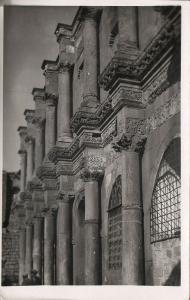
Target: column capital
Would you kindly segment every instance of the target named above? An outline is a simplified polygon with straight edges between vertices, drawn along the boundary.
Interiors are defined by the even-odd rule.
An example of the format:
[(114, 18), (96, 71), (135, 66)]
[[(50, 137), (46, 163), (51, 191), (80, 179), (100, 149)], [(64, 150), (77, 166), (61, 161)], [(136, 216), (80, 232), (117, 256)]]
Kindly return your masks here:
[(81, 170), (80, 174), (80, 178), (85, 182), (94, 181), (98, 181), (102, 178), (104, 173), (102, 172), (104, 171), (96, 170), (98, 171), (93, 170), (93, 171), (89, 169), (84, 168), (84, 169)]
[(47, 93), (45, 94), (46, 96), (46, 102), (47, 106), (56, 106), (57, 104), (57, 100), (58, 98), (56, 94), (51, 93)]
[(57, 197), (58, 202), (61, 203), (68, 203), (72, 204), (74, 200), (75, 197), (74, 193), (66, 193), (63, 191), (59, 191)]
[(43, 127), (45, 122), (45, 118), (43, 118), (40, 116), (36, 116), (33, 118), (33, 122), (31, 123), (36, 124), (34, 125), (38, 128), (42, 128)]
[(64, 73), (69, 71), (72, 65), (69, 61), (65, 60), (66, 61), (61, 61), (58, 66), (58, 72), (60, 73)]
[(28, 191), (24, 191), (26, 192), (20, 192), (20, 199), (23, 203), (28, 200), (32, 200), (32, 196), (30, 192)]
[(28, 143), (33, 143), (34, 141), (34, 137), (30, 135), (27, 135), (25, 138), (25, 142)]
[(35, 113), (35, 110), (27, 109), (24, 111), (25, 121), (26, 119), (27, 123), (32, 123), (33, 118)]
[(19, 133), (20, 137), (23, 137), (27, 135), (27, 127), (25, 126), (19, 126), (17, 130)]
[(125, 132), (121, 132), (118, 136), (114, 138), (112, 145), (112, 146), (116, 152), (119, 152), (123, 150), (136, 152), (140, 152), (141, 153), (144, 149), (144, 145), (146, 141), (147, 136), (146, 133), (146, 127), (144, 119), (140, 119), (131, 118), (126, 120)]

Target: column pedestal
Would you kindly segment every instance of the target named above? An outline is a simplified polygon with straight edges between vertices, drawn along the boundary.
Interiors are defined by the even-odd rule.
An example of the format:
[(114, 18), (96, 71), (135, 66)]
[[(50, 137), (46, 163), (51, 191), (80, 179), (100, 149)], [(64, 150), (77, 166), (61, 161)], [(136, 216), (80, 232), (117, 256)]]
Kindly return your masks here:
[(56, 284), (63, 285), (67, 285), (71, 284), (72, 278), (72, 206), (68, 199), (59, 202), (58, 212), (57, 219), (57, 230), (56, 261)]
[(122, 245), (122, 283), (129, 285), (140, 285), (144, 284), (144, 276), (143, 233), (142, 207), (140, 191), (140, 185), (139, 154), (133, 151), (122, 151), (123, 161), (122, 191), (123, 196), (122, 211), (122, 230), (123, 234)]
[(50, 211), (45, 215), (44, 224), (44, 284), (47, 285), (53, 285), (54, 283), (54, 245), (55, 231), (55, 227), (54, 214)]
[(41, 279), (42, 275), (42, 231), (43, 219), (39, 217), (35, 217), (37, 218), (34, 218), (34, 231), (33, 248), (33, 269), (37, 270), (40, 277)]

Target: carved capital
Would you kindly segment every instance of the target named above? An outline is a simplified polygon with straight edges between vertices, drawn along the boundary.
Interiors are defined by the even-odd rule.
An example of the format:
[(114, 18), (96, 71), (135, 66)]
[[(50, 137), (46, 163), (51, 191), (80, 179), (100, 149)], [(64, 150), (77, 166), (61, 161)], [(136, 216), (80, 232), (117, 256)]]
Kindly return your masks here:
[(69, 71), (72, 65), (69, 61), (63, 61), (59, 63), (58, 70), (59, 73), (64, 73)]
[(33, 118), (33, 125), (34, 123), (37, 128), (42, 128), (44, 126), (45, 120), (45, 119), (39, 116), (37, 118), (37, 116)]
[(59, 191), (57, 197), (58, 202), (63, 203), (68, 203), (72, 204), (75, 198), (75, 195), (74, 194), (70, 194), (69, 192), (69, 194), (64, 192), (65, 191)]
[(27, 127), (23, 126), (19, 126), (17, 130), (19, 133), (20, 137), (25, 137), (27, 134)]
[(45, 94), (46, 100), (47, 107), (48, 106), (56, 106), (57, 104), (57, 99), (58, 99), (57, 95), (56, 95), (52, 93), (47, 93)]
[(93, 171), (89, 169), (84, 168), (84, 169), (81, 170), (80, 174), (80, 178), (85, 182), (94, 181), (98, 181), (103, 177), (104, 173), (103, 171), (97, 170), (93, 170)]
[(33, 118), (35, 113), (35, 110), (31, 110), (27, 109), (24, 111), (25, 119), (27, 122), (28, 123), (32, 123)]
[(33, 88), (32, 93), (34, 101), (39, 100), (45, 101), (44, 100), (45, 93), (44, 89), (38, 88)]
[(115, 151), (127, 150), (131, 151), (142, 152), (144, 147), (145, 142), (147, 137), (146, 132), (146, 124), (144, 120), (140, 119), (127, 119), (125, 131), (115, 138), (114, 139), (112, 145)]

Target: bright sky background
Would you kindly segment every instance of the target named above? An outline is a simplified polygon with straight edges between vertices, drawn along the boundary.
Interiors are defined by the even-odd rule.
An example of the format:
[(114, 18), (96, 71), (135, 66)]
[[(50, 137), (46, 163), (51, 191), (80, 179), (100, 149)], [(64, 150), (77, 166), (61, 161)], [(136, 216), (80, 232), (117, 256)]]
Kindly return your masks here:
[(34, 109), (34, 102), (31, 93), (34, 87), (44, 88), (44, 77), (41, 68), (42, 61), (45, 59), (56, 60), (58, 53), (58, 45), (54, 33), (57, 23), (66, 23), (71, 24), (78, 7), (55, 7), (9, 6), (5, 8), (4, 15), (4, 81), (3, 114), (3, 169), (7, 171), (18, 171), (20, 167), (20, 158), (17, 153), (19, 149), (20, 142), (17, 130), (20, 125), (24, 126), (26, 125), (23, 113), (26, 108)]

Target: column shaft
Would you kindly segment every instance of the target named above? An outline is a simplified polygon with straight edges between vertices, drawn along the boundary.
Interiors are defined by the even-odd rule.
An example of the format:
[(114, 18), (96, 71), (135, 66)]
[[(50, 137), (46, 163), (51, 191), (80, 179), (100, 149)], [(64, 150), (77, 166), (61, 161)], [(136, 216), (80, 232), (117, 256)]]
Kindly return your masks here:
[(99, 283), (99, 271), (100, 273), (99, 264), (99, 223), (98, 225), (99, 219), (99, 202), (98, 181), (91, 181), (89, 182), (85, 182), (85, 284), (90, 285), (95, 285)]
[(84, 100), (90, 98), (88, 97), (95, 99), (93, 100), (97, 100), (98, 93), (97, 90), (98, 85), (97, 84), (97, 77), (98, 59), (97, 32), (97, 22), (95, 17), (86, 17), (84, 23), (83, 35), (84, 41), (84, 72), (85, 76), (84, 83)]
[(54, 283), (54, 240), (55, 230), (54, 225), (55, 227), (54, 221), (54, 217), (52, 213), (50, 212), (48, 212), (45, 217), (44, 222), (44, 284), (47, 285), (53, 285)]
[(59, 205), (57, 220), (57, 241), (56, 248), (57, 246), (56, 253), (56, 278), (57, 284), (66, 285), (67, 285), (71, 284), (72, 276), (72, 207), (70, 203), (65, 203), (61, 202)]
[(30, 279), (31, 276), (32, 264), (32, 225), (27, 225), (26, 228), (26, 247), (25, 264), (25, 271), (28, 275)]
[(142, 207), (140, 193), (140, 179), (139, 158), (139, 154), (135, 152), (123, 151), (123, 164), (122, 191), (123, 197), (122, 220), (122, 230), (123, 234), (122, 247), (122, 276), (123, 284), (132, 285), (140, 285), (144, 283), (143, 250), (143, 240)]
[(37, 170), (38, 167), (42, 164), (43, 156), (43, 128), (41, 125), (40, 127), (36, 126), (36, 135), (35, 152), (35, 169)]
[(71, 130), (70, 128), (71, 108), (72, 103), (71, 95), (71, 91), (70, 74), (69, 67), (65, 67), (65, 69), (59, 71), (58, 79), (59, 99), (59, 141), (62, 142), (71, 142), (72, 138)]
[(31, 180), (33, 171), (33, 143), (31, 140), (28, 142), (27, 153), (27, 182)]
[(55, 145), (56, 137), (56, 105), (46, 105), (46, 120), (45, 137), (45, 153), (47, 154), (49, 151), (51, 147)]
[(37, 270), (41, 279), (42, 275), (42, 229), (43, 219), (39, 217), (38, 218), (34, 218), (34, 231), (33, 248), (33, 269)]
[(23, 192), (25, 190), (26, 174), (26, 152), (22, 152), (24, 153), (20, 154), (21, 156), (21, 185), (20, 183), (21, 188), (21, 192)]
[(25, 272), (25, 258), (26, 242), (26, 235), (25, 228), (21, 228), (23, 229), (20, 229), (19, 236), (19, 285), (22, 285), (24, 272)]

